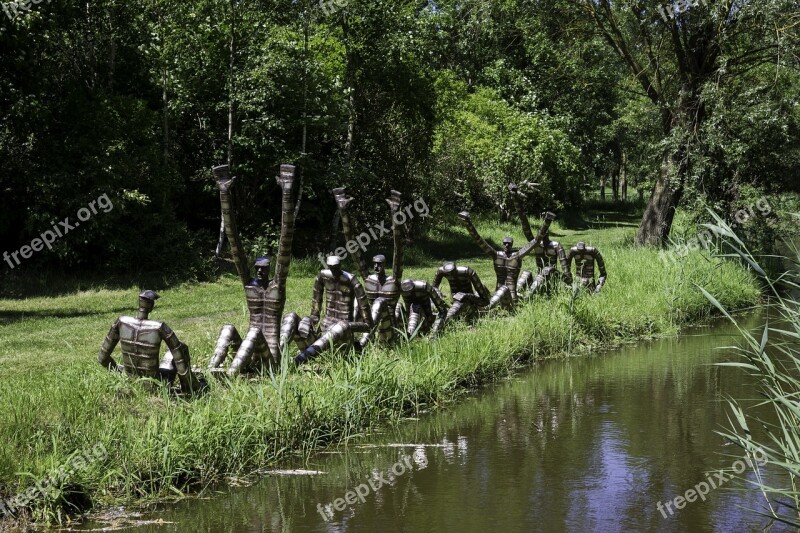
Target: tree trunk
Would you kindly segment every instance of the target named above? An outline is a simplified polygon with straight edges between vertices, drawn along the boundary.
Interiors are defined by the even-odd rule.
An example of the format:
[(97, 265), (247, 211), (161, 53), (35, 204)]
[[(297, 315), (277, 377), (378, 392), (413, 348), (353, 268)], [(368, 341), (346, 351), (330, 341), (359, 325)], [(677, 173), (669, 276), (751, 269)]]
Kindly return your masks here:
[(674, 158), (681, 154), (664, 153), (659, 174), (638, 230), (635, 241), (637, 245), (647, 245), (662, 246), (666, 244), (670, 232), (676, 209), (679, 203), (683, 193), (682, 177), (676, 179), (682, 172), (673, 170)]
[(620, 181), (621, 197), (623, 201), (627, 201), (628, 197), (628, 185), (626, 169), (627, 165), (627, 157), (625, 152), (623, 150), (621, 157), (620, 177)]

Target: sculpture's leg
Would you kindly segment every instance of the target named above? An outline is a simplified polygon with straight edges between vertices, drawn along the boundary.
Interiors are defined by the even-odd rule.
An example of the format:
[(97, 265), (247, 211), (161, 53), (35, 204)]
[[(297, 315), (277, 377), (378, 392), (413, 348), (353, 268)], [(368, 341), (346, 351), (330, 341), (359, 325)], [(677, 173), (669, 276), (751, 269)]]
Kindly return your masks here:
[(594, 278), (590, 278), (582, 277), (580, 279), (580, 283), (582, 287), (590, 291), (594, 292), (596, 288), (596, 284)]
[(168, 352), (161, 364), (166, 365), (169, 357), (169, 365), (175, 372), (172, 377), (173, 380), (176, 374), (181, 386), (181, 392), (184, 394), (195, 394), (204, 391), (208, 385), (203, 381), (198, 380), (197, 376), (192, 371), (188, 347), (185, 344), (181, 343), (179, 348)]
[(236, 355), (228, 370), (229, 376), (236, 376), (242, 373), (256, 369), (261, 362), (263, 355), (269, 350), (261, 330), (253, 326), (248, 332), (237, 351)]
[[(485, 300), (474, 294), (464, 293), (457, 293), (453, 298), (453, 303), (448, 312), (444, 322), (449, 323), (454, 320), (457, 320), (463, 316), (468, 320), (473, 319), (477, 309), (485, 305)], [(443, 327), (437, 322), (438, 327), (435, 328), (434, 333), (436, 333)]]
[(285, 350), (298, 335), (298, 330), (301, 320), (298, 314), (294, 312), (289, 312), (284, 318), (280, 329), (279, 346), (280, 353), (282, 354)]
[(520, 295), (524, 295), (526, 290), (527, 289), (532, 286), (534, 279), (532, 272), (527, 270), (522, 272), (518, 280), (517, 285), (517, 293)]
[(407, 329), (406, 330), (409, 337), (412, 336), (417, 329), (419, 325), (422, 318), (422, 307), (419, 303), (414, 303), (409, 306), (408, 313)]
[(543, 292), (547, 291), (548, 280), (554, 267), (546, 267), (541, 269), (537, 275), (531, 286), (528, 295), (534, 295)]
[(159, 370), (160, 379), (171, 385), (177, 375), (177, 371), (174, 360), (174, 357), (171, 351), (167, 351), (167, 352), (159, 364)]
[(208, 368), (213, 369), (221, 367), (226, 359), (230, 348), (235, 352), (238, 350), (242, 342), (241, 336), (233, 325), (226, 325), (222, 327), (212, 358), (209, 363)]
[(513, 301), (510, 289), (506, 286), (500, 286), (492, 297), (486, 309), (488, 311), (498, 307), (509, 309), (513, 306)]
[(352, 322), (340, 321), (330, 328), (315, 342), (310, 346), (302, 351), (302, 353), (295, 358), (295, 363), (299, 365), (309, 361), (317, 357), (326, 350), (330, 348), (337, 348), (348, 344), (352, 345), (355, 333), (365, 332), (369, 331), (369, 325), (363, 322)]
[[(389, 343), (393, 340), (395, 332), (394, 310), (391, 308), (389, 300), (383, 297), (377, 297), (373, 303), (371, 310), (373, 323), (377, 332), (378, 341), (384, 343)], [(374, 332), (363, 334), (361, 341), (361, 347), (365, 346)]]
[(314, 327), (311, 317), (306, 317), (300, 320), (293, 338), (297, 347), (301, 351), (303, 351), (316, 341), (320, 336), (318, 332)]
[[(432, 310), (432, 302), (427, 302), (422, 306), (422, 325), (421, 332), (425, 333), (429, 332), (432, 327), (436, 325), (437, 319)], [(440, 324), (438, 327), (442, 326)]]

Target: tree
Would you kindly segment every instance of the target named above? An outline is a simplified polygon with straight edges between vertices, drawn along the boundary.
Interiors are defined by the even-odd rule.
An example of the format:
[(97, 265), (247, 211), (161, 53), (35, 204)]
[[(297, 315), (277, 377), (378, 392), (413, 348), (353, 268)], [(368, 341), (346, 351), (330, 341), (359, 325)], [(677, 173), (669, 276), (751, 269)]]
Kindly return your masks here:
[(675, 212), (688, 185), (708, 179), (708, 169), (696, 164), (703, 156), (703, 145), (699, 135), (709, 115), (705, 92), (711, 84), (725, 85), (763, 64), (776, 62), (779, 43), (770, 25), (788, 11), (788, 2), (777, 1), (758, 3), (747, 0), (725, 0), (718, 2), (678, 2), (673, 12), (645, 5), (642, 1), (581, 0), (580, 5), (594, 23), (599, 33), (625, 64), (645, 95), (659, 111), (664, 139), (660, 167), (636, 237), (637, 244), (663, 245), (668, 238)]

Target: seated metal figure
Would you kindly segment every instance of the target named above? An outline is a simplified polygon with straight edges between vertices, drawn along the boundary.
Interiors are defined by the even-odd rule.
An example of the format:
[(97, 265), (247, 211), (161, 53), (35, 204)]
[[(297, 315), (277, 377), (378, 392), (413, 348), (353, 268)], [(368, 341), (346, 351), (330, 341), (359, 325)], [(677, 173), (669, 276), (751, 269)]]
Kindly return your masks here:
[(434, 335), (439, 333), (444, 324), (463, 316), (469, 320), (475, 317), (479, 309), (488, 305), (491, 297), (489, 291), (481, 281), (478, 275), (471, 267), (459, 266), (454, 262), (445, 262), (437, 271), (433, 284), (433, 289), (438, 289), (444, 279), (448, 281), (453, 302), (448, 312), (444, 322), (434, 329)]
[[(548, 292), (554, 287), (554, 283), (560, 278), (567, 284), (572, 284), (572, 276), (567, 261), (564, 249), (559, 242), (551, 240), (548, 231), (542, 234), (542, 238), (534, 249), (534, 257), (537, 265), (538, 271), (537, 275), (530, 286), (528, 294), (532, 295), (541, 292)], [(556, 264), (560, 263), (562, 273), (559, 273)]]
[[(372, 327), (371, 311), (362, 286), (355, 276), (342, 270), (339, 256), (329, 256), (326, 262), (328, 269), (321, 270), (316, 277), (313, 292), (312, 306), (310, 316), (303, 319), (298, 329), (299, 336), (315, 341), (305, 349), (295, 358), (295, 363), (299, 365), (316, 357), (330, 347), (340, 347), (354, 344), (354, 333), (361, 333), (370, 331)], [(320, 323), (320, 318), (323, 295), (327, 296), (325, 316)], [(353, 321), (356, 303), (360, 311), (361, 321)]]
[[(377, 331), (377, 337), (380, 342), (388, 343), (394, 339), (397, 325), (398, 305), (401, 294), (400, 284), (403, 268), (403, 239), (401, 226), (396, 223), (395, 213), (400, 210), (402, 197), (400, 192), (392, 190), (390, 198), (386, 200), (390, 207), (394, 245), (392, 276), (387, 275), (385, 268), (386, 259), (384, 255), (377, 255), (372, 258), (373, 268), (371, 274), (368, 269), (360, 247), (354, 252), (360, 274), (364, 280), (364, 286), (367, 299), (370, 305), (373, 324)], [(346, 196), (344, 187), (332, 190), (340, 212), (344, 235), (347, 242), (360, 242), (354, 234), (348, 208), (353, 199)], [(361, 342), (362, 346), (368, 342), (372, 333), (364, 333)], [(367, 240), (368, 235), (363, 234)]]
[(224, 325), (208, 368), (220, 373), (230, 347), (234, 349), (236, 354), (227, 372), (231, 377), (245, 372), (255, 371), (270, 364), (279, 365), (284, 346), (291, 340), (293, 330), (296, 326), (295, 316), (287, 316), (282, 325), (281, 319), (286, 299), (286, 284), (291, 257), (291, 250), (294, 231), (295, 184), (295, 167), (291, 165), (282, 165), (276, 180), (282, 191), (282, 213), (281, 232), (274, 279), (269, 280), (270, 260), (264, 256), (255, 261), (256, 277), (249, 280), (249, 272), (236, 223), (231, 187), (235, 179), (230, 177), (228, 165), (213, 168), (219, 190), (226, 233), (230, 243), (234, 263), (243, 282), (249, 314), (249, 329), (243, 341), (234, 325)]
[[(607, 275), (605, 264), (602, 256), (597, 248), (586, 246), (585, 242), (579, 242), (571, 248), (567, 258), (567, 263), (570, 273), (573, 260), (576, 264), (576, 272), (580, 285), (598, 294), (606, 283)], [(598, 266), (600, 276), (595, 283), (595, 262)]]
[[(518, 284), (522, 267), (523, 258), (532, 252), (539, 239), (534, 238), (528, 242), (517, 252), (513, 252), (513, 240), (510, 236), (503, 239), (503, 250), (496, 250), (480, 236), (471, 221), (469, 213), (465, 211), (458, 214), (460, 218), (466, 227), (470, 235), (479, 246), (492, 260), (497, 280), (496, 281), (495, 293), (491, 298), (486, 310), (490, 310), (498, 306), (509, 310), (518, 302)], [(545, 220), (545, 229), (549, 226), (550, 220), (549, 218)]]
[[(406, 279), (401, 282), (401, 292), (404, 304), (402, 311), (406, 319), (406, 331), (409, 337), (417, 331), (423, 335), (432, 329), (435, 333), (442, 328), (448, 312), (448, 307), (439, 291), (423, 280)], [(434, 306), (438, 312), (434, 319), (433, 310)]]
[(571, 275), (566, 262), (566, 254), (562, 246), (556, 241), (550, 240), (549, 233), (550, 222), (556, 219), (555, 213), (547, 212), (543, 214), (545, 221), (538, 234), (535, 238), (522, 202), (523, 196), (516, 184), (512, 183), (508, 186), (512, 200), (519, 217), (524, 235), (529, 240), (538, 239), (533, 251), (538, 273), (535, 277), (528, 270), (521, 275), (518, 285), (518, 292), (522, 293), (525, 288), (529, 289), (527, 294), (533, 294), (540, 291), (552, 288), (552, 281), (559, 275), (556, 266), (556, 261), (560, 262), (563, 273), (563, 279), (567, 284), (571, 284)]
[[(149, 319), (149, 314), (154, 308), (159, 295), (153, 291), (145, 290), (139, 296), (139, 305), (137, 317), (121, 316), (114, 323), (106, 336), (98, 355), (99, 363), (110, 370), (124, 371), (129, 377), (150, 378), (170, 384), (178, 377), (182, 394), (192, 394), (201, 392), (207, 385), (199, 380), (191, 370), (188, 348), (177, 337), (170, 327), (163, 322)], [(121, 344), (122, 361), (119, 365), (111, 356), (118, 342)], [(160, 361), (160, 350), (162, 341), (166, 343), (170, 351)]]

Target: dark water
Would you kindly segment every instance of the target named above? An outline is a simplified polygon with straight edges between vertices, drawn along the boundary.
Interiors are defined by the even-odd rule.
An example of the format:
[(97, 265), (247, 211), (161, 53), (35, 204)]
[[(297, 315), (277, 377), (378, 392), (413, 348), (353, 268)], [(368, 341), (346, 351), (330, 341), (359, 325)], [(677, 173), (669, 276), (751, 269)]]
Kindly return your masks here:
[[(669, 501), (706, 480), (710, 471), (730, 468), (743, 453), (714, 433), (726, 423), (724, 397), (753, 398), (754, 390), (739, 370), (712, 366), (715, 362), (734, 357), (727, 351), (714, 349), (732, 344), (738, 338), (732, 328), (721, 322), (713, 327), (692, 330), (680, 338), (644, 343), (615, 353), (545, 363), (519, 377), (485, 391), (450, 408), (338, 451), (317, 456), (310, 464), (285, 466), (325, 472), (317, 475), (270, 475), (252, 487), (231, 489), (203, 500), (187, 500), (141, 516), (136, 532), (251, 531), (468, 532), (567, 531), (757, 531), (769, 523), (742, 509), (761, 506), (761, 495), (729, 481), (706, 497), (662, 517), (656, 503)], [(341, 501), (330, 517), (324, 507), (359, 487), (364, 497), (351, 504)], [(121, 522), (84, 524), (85, 530), (125, 524)], [(389, 480), (392, 467), (398, 475)]]

